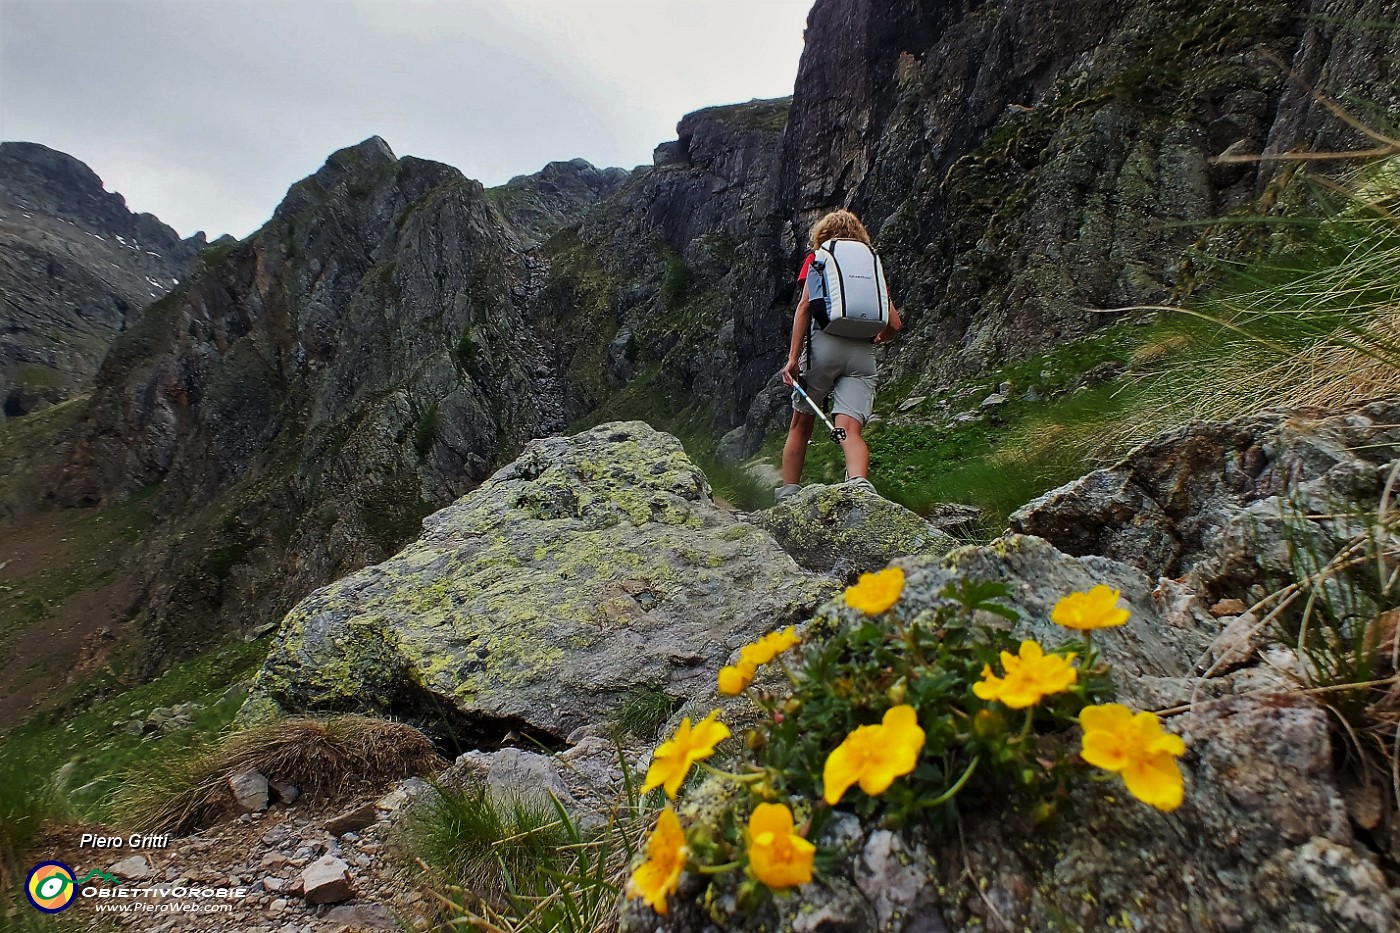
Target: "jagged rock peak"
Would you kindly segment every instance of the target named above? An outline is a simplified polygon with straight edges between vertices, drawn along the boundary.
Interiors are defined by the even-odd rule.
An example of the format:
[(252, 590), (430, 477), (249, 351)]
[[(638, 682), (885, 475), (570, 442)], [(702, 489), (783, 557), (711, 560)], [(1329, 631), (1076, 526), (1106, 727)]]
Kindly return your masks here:
[(530, 182), (538, 184), (556, 184), (561, 181), (578, 180), (592, 187), (601, 188), (613, 187), (613, 189), (628, 177), (629, 173), (626, 169), (616, 167), (599, 168), (582, 158), (549, 162), (536, 173), (513, 176), (505, 186), (513, 186)]
[(275, 218), (293, 217), (326, 197), (338, 192), (353, 195), (371, 190), (400, 166), (415, 168), (427, 167), (434, 183), (466, 179), (457, 169), (443, 164), (411, 157), (399, 159), (385, 140), (378, 136), (373, 136), (357, 144), (339, 149), (331, 154), (321, 168), (311, 175), (293, 184), (273, 214)]
[(132, 213), (121, 193), (107, 192), (100, 177), (84, 162), (66, 153), (34, 142), (0, 141), (0, 199), (8, 200), (26, 211), (47, 214), (103, 234), (117, 234), (137, 237), (154, 249), (168, 249), (184, 242), (195, 248), (205, 245), (202, 233), (185, 241), (171, 228), (149, 213)]
[(185, 240), (152, 214), (130, 212), (122, 195), (107, 191), (93, 169), (71, 155), (31, 142), (0, 142), (0, 291), (7, 299), (0, 308), (0, 420), (29, 414), (87, 390), (109, 345), (144, 305), (160, 297), (185, 276), (191, 261), (206, 244), (203, 231)]
[(527, 245), (539, 243), (561, 228), (578, 223), (592, 206), (616, 193), (632, 174), (627, 170), (615, 167), (599, 169), (585, 159), (576, 158), (571, 160), (550, 162), (536, 173), (515, 176), (504, 185), (489, 189), (490, 200), (508, 223)]
[(734, 132), (770, 133), (786, 127), (792, 97), (772, 99), (755, 99), (745, 103), (707, 107), (687, 114), (677, 123), (677, 140), (657, 145), (652, 160), (656, 166), (681, 163), (709, 164), (735, 146)]

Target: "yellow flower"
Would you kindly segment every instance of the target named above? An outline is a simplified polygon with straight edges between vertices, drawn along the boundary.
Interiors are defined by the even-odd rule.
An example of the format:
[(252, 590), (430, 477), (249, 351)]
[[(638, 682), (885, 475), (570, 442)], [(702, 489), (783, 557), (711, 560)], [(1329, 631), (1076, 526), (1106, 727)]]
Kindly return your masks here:
[(1074, 630), (1088, 630), (1123, 625), (1131, 612), (1116, 606), (1122, 592), (1099, 583), (1086, 593), (1074, 592), (1059, 600), (1052, 611), (1050, 619), (1057, 624)]
[(784, 630), (770, 632), (761, 640), (768, 644), (772, 651), (772, 656), (775, 657), (800, 643), (801, 639), (796, 635), (794, 626), (789, 626)]
[(1018, 709), (1037, 705), (1044, 696), (1068, 690), (1077, 681), (1077, 671), (1070, 665), (1076, 655), (1046, 654), (1035, 640), (1026, 640), (1021, 643), (1018, 657), (1002, 650), (1001, 659), (1005, 673), (1004, 678), (993, 675), (990, 665), (985, 666), (982, 674), (983, 680), (973, 685), (975, 696), (987, 701), (999, 701), (1009, 707)]
[(726, 666), (720, 669), (718, 676), (718, 688), (721, 695), (734, 696), (739, 694), (751, 684), (754, 678), (756, 669), (754, 665), (742, 661), (736, 666)]
[(667, 915), (666, 897), (676, 892), (688, 854), (682, 829), (674, 810), (668, 805), (659, 815), (657, 826), (647, 844), (646, 860), (632, 873), (627, 886), (627, 896), (643, 898), (658, 914)]
[(755, 808), (748, 825), (749, 843), (749, 864), (754, 875), (770, 888), (779, 889), (811, 882), (815, 847), (801, 836), (793, 832), (794, 819), (786, 804), (762, 803)]
[(846, 589), (844, 598), (847, 605), (868, 615), (877, 615), (889, 610), (898, 600), (905, 584), (905, 575), (903, 570), (897, 567), (891, 567), (876, 573), (865, 573), (860, 576), (858, 583)]
[(925, 740), (925, 733), (918, 725), (916, 711), (907, 704), (893, 707), (886, 712), (881, 725), (862, 726), (853, 731), (826, 759), (823, 776), (826, 803), (835, 805), (851, 785), (858, 782), (865, 793), (874, 796), (883, 793), (895, 779), (914, 770)]
[(1164, 731), (1157, 716), (1149, 712), (1134, 713), (1121, 703), (1086, 707), (1080, 712), (1079, 720), (1084, 731), (1082, 757), (1089, 764), (1121, 775), (1129, 792), (1142, 801), (1164, 811), (1175, 810), (1184, 798), (1184, 779), (1176, 759), (1185, 753), (1185, 744), (1179, 736)]
[(770, 662), (777, 656), (801, 642), (792, 625), (783, 630), (771, 632), (741, 649), (739, 664), (721, 668), (718, 677), (719, 691), (725, 695), (736, 695), (752, 684), (757, 667)]
[(731, 736), (729, 728), (716, 720), (720, 711), (715, 710), (692, 729), (689, 717), (684, 718), (674, 737), (669, 741), (661, 744), (655, 751), (641, 791), (643, 795), (658, 786), (664, 786), (667, 796), (674, 799), (693, 763), (713, 755), (715, 744)]

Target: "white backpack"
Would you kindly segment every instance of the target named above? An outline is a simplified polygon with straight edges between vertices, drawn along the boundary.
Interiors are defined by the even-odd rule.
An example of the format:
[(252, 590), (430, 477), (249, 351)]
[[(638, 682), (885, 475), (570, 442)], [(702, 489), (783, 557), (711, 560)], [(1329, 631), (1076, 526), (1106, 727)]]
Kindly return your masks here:
[(888, 292), (881, 262), (871, 247), (862, 241), (853, 239), (831, 239), (817, 247), (806, 281), (810, 312), (819, 329), (834, 336), (857, 339), (872, 339), (888, 326), (890, 317)]

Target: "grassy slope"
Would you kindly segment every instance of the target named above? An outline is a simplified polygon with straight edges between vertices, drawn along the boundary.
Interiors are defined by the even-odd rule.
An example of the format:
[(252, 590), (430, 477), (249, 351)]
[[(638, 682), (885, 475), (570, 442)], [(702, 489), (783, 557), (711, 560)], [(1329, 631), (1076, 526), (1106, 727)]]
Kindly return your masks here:
[[(1060, 346), (1050, 353), (1010, 365), (934, 395), (901, 413), (897, 408), (908, 399), (908, 387), (893, 386), (878, 393), (877, 420), (865, 433), (871, 452), (871, 479), (884, 496), (922, 512), (941, 501), (973, 504), (983, 511), (986, 532), (996, 534), (1012, 511), (1034, 497), (1083, 474), (1097, 460), (1105, 460), (1124, 449), (1124, 439), (1106, 436), (1142, 396), (1145, 371), (1135, 368), (1144, 349), (1167, 343), (1190, 324), (1175, 321), (1151, 324), (1121, 323), (1085, 340)], [(819, 432), (809, 450), (804, 482), (838, 482), (844, 470), (840, 451)], [(1004, 381), (1013, 385), (1008, 402), (989, 410), (980, 406)], [(1106, 363), (1120, 373), (1100, 382), (1082, 377)], [(764, 451), (775, 463), (780, 459), (782, 438), (777, 438)], [(975, 411), (982, 420), (956, 425), (954, 416)], [(1031, 402), (1025, 397), (1032, 388), (1040, 399)]]
[[(95, 702), (73, 715), (60, 703), (0, 735), (0, 813), (6, 812), (14, 801), (52, 789), (62, 803), (58, 810), (84, 820), (110, 819), (111, 794), (120, 784), (123, 770), (156, 754), (167, 755), (182, 749), (203, 745), (227, 728), (243, 698), (236, 693), (224, 699), (229, 686), (249, 678), (266, 653), (266, 639), (255, 643), (236, 642), (197, 658), (175, 665), (155, 680)], [(190, 727), (153, 738), (134, 735), (119, 726), (158, 707), (167, 707), (191, 701), (201, 704)], [(97, 686), (92, 680), (82, 686), (90, 692)]]

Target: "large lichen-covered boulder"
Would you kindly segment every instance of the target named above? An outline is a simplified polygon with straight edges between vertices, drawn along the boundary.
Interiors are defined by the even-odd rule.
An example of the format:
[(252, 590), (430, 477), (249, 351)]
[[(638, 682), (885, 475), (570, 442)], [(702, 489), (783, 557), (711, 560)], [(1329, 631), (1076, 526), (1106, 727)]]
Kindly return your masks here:
[(348, 576), (304, 599), (288, 614), (242, 713), (246, 719), (293, 710), (366, 710), (452, 730), (459, 743), (488, 740), (513, 728), (554, 740), (607, 717), (624, 694), (639, 687), (661, 689), (680, 699), (709, 681), (733, 649), (774, 627), (802, 620), (835, 585), (799, 568), (766, 533), (715, 507), (707, 480), (674, 439), (639, 422), (603, 424), (577, 436), (539, 439), (472, 493), (424, 520), (423, 536), (391, 559)]
[[(1133, 614), (1125, 627), (1095, 632), (1095, 643), (1113, 666), (1120, 700), (1136, 707), (1161, 707), (1174, 686), (1181, 714), (1164, 718), (1165, 727), (1187, 739), (1185, 803), (1164, 814), (1132, 798), (1117, 778), (1076, 780), (1047, 821), (1031, 800), (960, 798), (957, 830), (893, 829), (840, 809), (816, 841), (827, 855), (815, 880), (783, 896), (740, 907), (732, 881), (685, 875), (664, 919), (635, 899), (624, 904), (622, 930), (673, 933), (725, 930), (761, 930), (809, 933), (862, 930), (908, 933), (1122, 929), (1188, 933), (1243, 930), (1382, 931), (1400, 925), (1400, 897), (1348, 819), (1347, 796), (1337, 778), (1327, 712), (1261, 668), (1245, 668), (1208, 681), (1191, 705), (1191, 665), (1216, 624), (1186, 599), (1164, 597), (1139, 570), (1108, 558), (1068, 556), (1037, 538), (1010, 536), (986, 546), (963, 548), (944, 558), (914, 557), (896, 561), (908, 574), (899, 610), (910, 618), (934, 606), (950, 579), (1001, 580), (1011, 588), (1004, 602), (1022, 613), (1015, 631), (1056, 646), (1070, 637), (1047, 620), (1050, 607), (1064, 593), (1099, 581), (1120, 589)], [(684, 790), (677, 805), (684, 822), (718, 834), (725, 813), (749, 791), (713, 776)], [(837, 598), (822, 606), (806, 631), (810, 638), (833, 626), (857, 623), (859, 615)], [(812, 802), (794, 801), (801, 818)]]
[(894, 558), (918, 554), (944, 555), (960, 543), (908, 509), (856, 484), (811, 485), (755, 516), (756, 523), (773, 535), (802, 567), (854, 582), (860, 573), (882, 569)]

